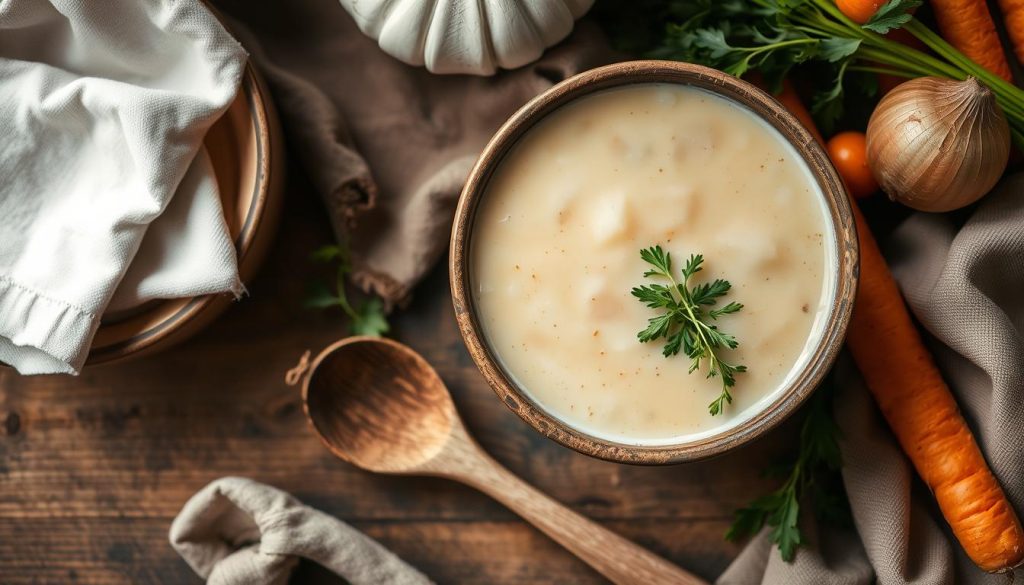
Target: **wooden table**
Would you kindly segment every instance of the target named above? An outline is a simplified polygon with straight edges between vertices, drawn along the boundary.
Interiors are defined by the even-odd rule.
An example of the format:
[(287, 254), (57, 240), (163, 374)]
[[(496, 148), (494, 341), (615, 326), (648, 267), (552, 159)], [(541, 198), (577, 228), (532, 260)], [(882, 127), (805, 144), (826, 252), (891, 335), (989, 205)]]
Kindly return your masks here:
[[(603, 583), (599, 576), (496, 503), (468, 488), (441, 480), (373, 476), (333, 459), (313, 436), (301, 411), (298, 391), (283, 384), (283, 375), (307, 348), (317, 350), (344, 334), (341, 312), (314, 312), (301, 306), (307, 283), (322, 269), (307, 262), (310, 251), (332, 238), (323, 212), (300, 173), (293, 171), (286, 212), (276, 246), (247, 297), (199, 336), (162, 354), (129, 363), (89, 369), (78, 377), (18, 377), (8, 370), (0, 371), (0, 584), (201, 583), (167, 543), (168, 525), (187, 499), (210, 480), (229, 475), (247, 476), (276, 486), (368, 533), (441, 584)], [(448, 383), (468, 427), (499, 461), (563, 503), (708, 579), (719, 575), (741, 548), (722, 539), (734, 509), (774, 485), (758, 475), (765, 463), (792, 446), (794, 424), (787, 424), (756, 444), (712, 461), (662, 468), (630, 467), (587, 458), (541, 437), (502, 405), (481, 378), (463, 346), (452, 315), (446, 269), (440, 264), (420, 287), (411, 305), (396, 316), (394, 336), (422, 352)], [(319, 567), (302, 565), (292, 582), (341, 583)]]

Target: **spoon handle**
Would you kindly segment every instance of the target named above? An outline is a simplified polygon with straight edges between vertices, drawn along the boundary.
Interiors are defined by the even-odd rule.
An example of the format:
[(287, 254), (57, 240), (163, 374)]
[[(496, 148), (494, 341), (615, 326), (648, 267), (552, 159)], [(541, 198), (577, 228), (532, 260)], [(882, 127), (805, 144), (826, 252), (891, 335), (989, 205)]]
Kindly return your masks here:
[(459, 465), (454, 466), (455, 473), (441, 473), (476, 488), (502, 503), (617, 585), (681, 584), (686, 585), (708, 585), (705, 581), (632, 542), (606, 529), (567, 508), (531, 486), (499, 464), (478, 447), (473, 454), (464, 453)]

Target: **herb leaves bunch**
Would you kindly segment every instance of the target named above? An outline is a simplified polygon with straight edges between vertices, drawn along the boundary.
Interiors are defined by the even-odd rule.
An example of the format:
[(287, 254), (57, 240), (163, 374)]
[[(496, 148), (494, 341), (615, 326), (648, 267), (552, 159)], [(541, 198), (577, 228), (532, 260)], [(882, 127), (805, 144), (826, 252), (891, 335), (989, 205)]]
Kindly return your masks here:
[[(893, 45), (913, 50), (880, 36), (905, 24), (911, 17), (907, 11), (921, 4), (921, 0), (893, 0), (882, 6), (871, 21), (861, 26), (848, 21), (830, 0), (728, 0), (721, 3), (710, 3), (699, 16), (667, 27), (664, 45), (654, 51), (663, 57), (697, 62), (717, 68), (739, 77), (751, 71), (757, 71), (773, 91), (779, 91), (782, 81), (795, 65), (811, 62), (819, 64), (816, 77), (828, 80), (814, 95), (811, 105), (821, 127), (828, 133), (843, 112), (844, 82), (849, 71), (866, 71), (855, 60), (860, 57), (871, 58), (873, 67), (882, 62), (875, 53), (885, 53)], [(856, 85), (872, 95), (876, 90), (873, 74), (858, 77)], [(921, 74), (898, 67), (888, 73), (898, 76), (913, 77)]]
[(719, 279), (706, 283), (690, 285), (690, 279), (703, 269), (704, 257), (698, 254), (690, 256), (681, 272), (682, 282), (677, 281), (673, 273), (671, 255), (658, 246), (640, 250), (641, 258), (652, 267), (643, 274), (645, 278), (657, 277), (667, 280), (669, 284), (652, 284), (634, 287), (630, 293), (650, 308), (658, 310), (662, 313), (649, 319), (648, 326), (637, 334), (639, 342), (644, 343), (664, 338), (663, 356), (670, 357), (682, 352), (691, 359), (690, 374), (698, 369), (703, 361), (707, 362), (708, 378), (719, 376), (722, 382), (722, 392), (709, 406), (710, 415), (717, 415), (733, 400), (730, 390), (735, 384), (735, 374), (745, 372), (747, 367), (724, 361), (720, 355), (722, 348), (734, 349), (739, 345), (734, 336), (721, 331), (711, 322), (722, 316), (740, 311), (744, 306), (734, 301), (718, 308), (712, 308), (732, 287), (728, 281)]
[[(664, 7), (658, 12), (665, 14), (669, 23), (658, 38), (647, 31), (618, 29), (620, 44), (638, 47), (641, 40), (647, 41), (646, 54), (652, 57), (694, 62), (717, 68), (737, 76), (756, 71), (773, 91), (778, 91), (783, 80), (795, 65), (816, 68), (809, 78), (819, 84), (811, 108), (822, 130), (828, 133), (843, 112), (844, 82), (851, 73), (857, 75), (855, 86), (870, 94), (876, 85), (875, 73), (906, 78), (933, 76), (962, 80), (972, 76), (990, 88), (1006, 114), (1016, 143), (1024, 146), (1024, 91), (970, 60), (910, 14), (923, 0), (887, 0), (870, 21), (862, 25), (855, 23), (840, 11), (833, 0), (647, 0)], [(922, 42), (932, 53), (923, 51), (883, 36), (900, 27)], [(605, 8), (601, 17), (607, 21), (615, 18), (611, 8)]]
[(381, 298), (373, 297), (358, 303), (353, 303), (348, 297), (346, 290), (346, 278), (352, 271), (352, 263), (347, 249), (337, 245), (326, 245), (316, 250), (311, 257), (313, 261), (326, 264), (337, 263), (333, 290), (326, 283), (319, 281), (312, 283), (304, 305), (310, 308), (319, 308), (340, 307), (349, 318), (349, 334), (360, 335), (379, 337), (390, 330)]
[(736, 511), (734, 521), (726, 534), (726, 539), (732, 540), (755, 535), (766, 525), (770, 526), (769, 541), (778, 546), (782, 559), (791, 562), (798, 547), (805, 543), (798, 521), (802, 503), (810, 503), (815, 517), (823, 522), (844, 527), (852, 526), (851, 513), (840, 476), (841, 458), (838, 442), (840, 431), (831, 414), (832, 388), (826, 383), (809, 401), (801, 427), (799, 452), (796, 460), (789, 464), (776, 465), (768, 469), (766, 475), (786, 478), (784, 484), (775, 491), (752, 501), (747, 506)]

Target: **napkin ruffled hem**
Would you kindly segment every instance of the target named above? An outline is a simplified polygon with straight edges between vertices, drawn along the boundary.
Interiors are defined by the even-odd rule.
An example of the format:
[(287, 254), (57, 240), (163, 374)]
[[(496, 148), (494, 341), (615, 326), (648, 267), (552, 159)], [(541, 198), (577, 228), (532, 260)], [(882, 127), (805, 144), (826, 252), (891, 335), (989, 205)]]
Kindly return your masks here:
[(11, 365), (21, 374), (51, 373), (56, 372), (78, 374), (88, 353), (88, 347), (99, 324), (99, 318), (78, 306), (49, 297), (0, 274), (0, 362)]

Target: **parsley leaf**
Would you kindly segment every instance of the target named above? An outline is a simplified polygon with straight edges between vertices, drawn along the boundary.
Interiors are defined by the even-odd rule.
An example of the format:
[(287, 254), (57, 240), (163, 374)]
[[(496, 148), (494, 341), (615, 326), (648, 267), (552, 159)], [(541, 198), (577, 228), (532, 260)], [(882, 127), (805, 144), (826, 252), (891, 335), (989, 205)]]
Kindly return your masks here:
[(718, 59), (727, 55), (737, 49), (729, 45), (725, 38), (724, 31), (719, 29), (699, 29), (694, 32), (693, 46), (706, 50), (711, 58)]
[(380, 337), (390, 330), (390, 326), (386, 319), (382, 300), (375, 297), (365, 301), (354, 308), (355, 315), (352, 319), (350, 326), (350, 330), (353, 335)]
[(922, 0), (890, 0), (881, 6), (875, 14), (862, 28), (881, 34), (885, 34), (896, 28), (899, 28), (911, 20), (912, 15), (909, 11), (922, 5)]
[(825, 39), (820, 42), (820, 56), (830, 62), (834, 63), (842, 60), (852, 55), (857, 51), (863, 40), (847, 38), (834, 37)]
[(349, 334), (379, 337), (390, 330), (383, 304), (379, 298), (374, 297), (355, 305), (348, 299), (345, 283), (347, 275), (353, 270), (347, 249), (337, 245), (326, 245), (311, 253), (311, 259), (316, 262), (323, 263), (337, 262), (337, 269), (335, 277), (335, 288), (333, 292), (328, 285), (322, 282), (316, 282), (311, 285), (304, 304), (309, 308), (323, 309), (338, 306), (350, 319)]
[(797, 524), (799, 516), (799, 504), (795, 492), (789, 491), (783, 500), (782, 504), (768, 520), (769, 524), (774, 526), (769, 539), (778, 545), (781, 557), (789, 563), (795, 556), (796, 548), (803, 542), (801, 533)]
[(688, 372), (695, 372), (704, 361), (708, 365), (708, 378), (719, 376), (722, 381), (722, 392), (709, 406), (710, 415), (718, 415), (733, 400), (729, 389), (735, 385), (735, 375), (747, 371), (745, 366), (731, 364), (722, 360), (717, 350), (737, 348), (739, 344), (735, 337), (708, 323), (724, 315), (739, 312), (743, 307), (741, 303), (731, 302), (717, 309), (708, 309), (731, 290), (731, 283), (722, 279), (690, 286), (688, 281), (703, 269), (704, 257), (699, 254), (690, 256), (681, 271), (682, 283), (678, 282), (673, 274), (671, 255), (658, 246), (640, 250), (641, 259), (651, 267), (642, 275), (646, 278), (659, 278), (667, 280), (669, 284), (653, 284), (634, 287), (630, 293), (648, 307), (662, 312), (658, 316), (649, 318), (647, 327), (637, 334), (638, 341), (645, 343), (664, 338), (665, 342), (662, 352), (665, 357), (677, 355), (681, 351), (692, 360)]

